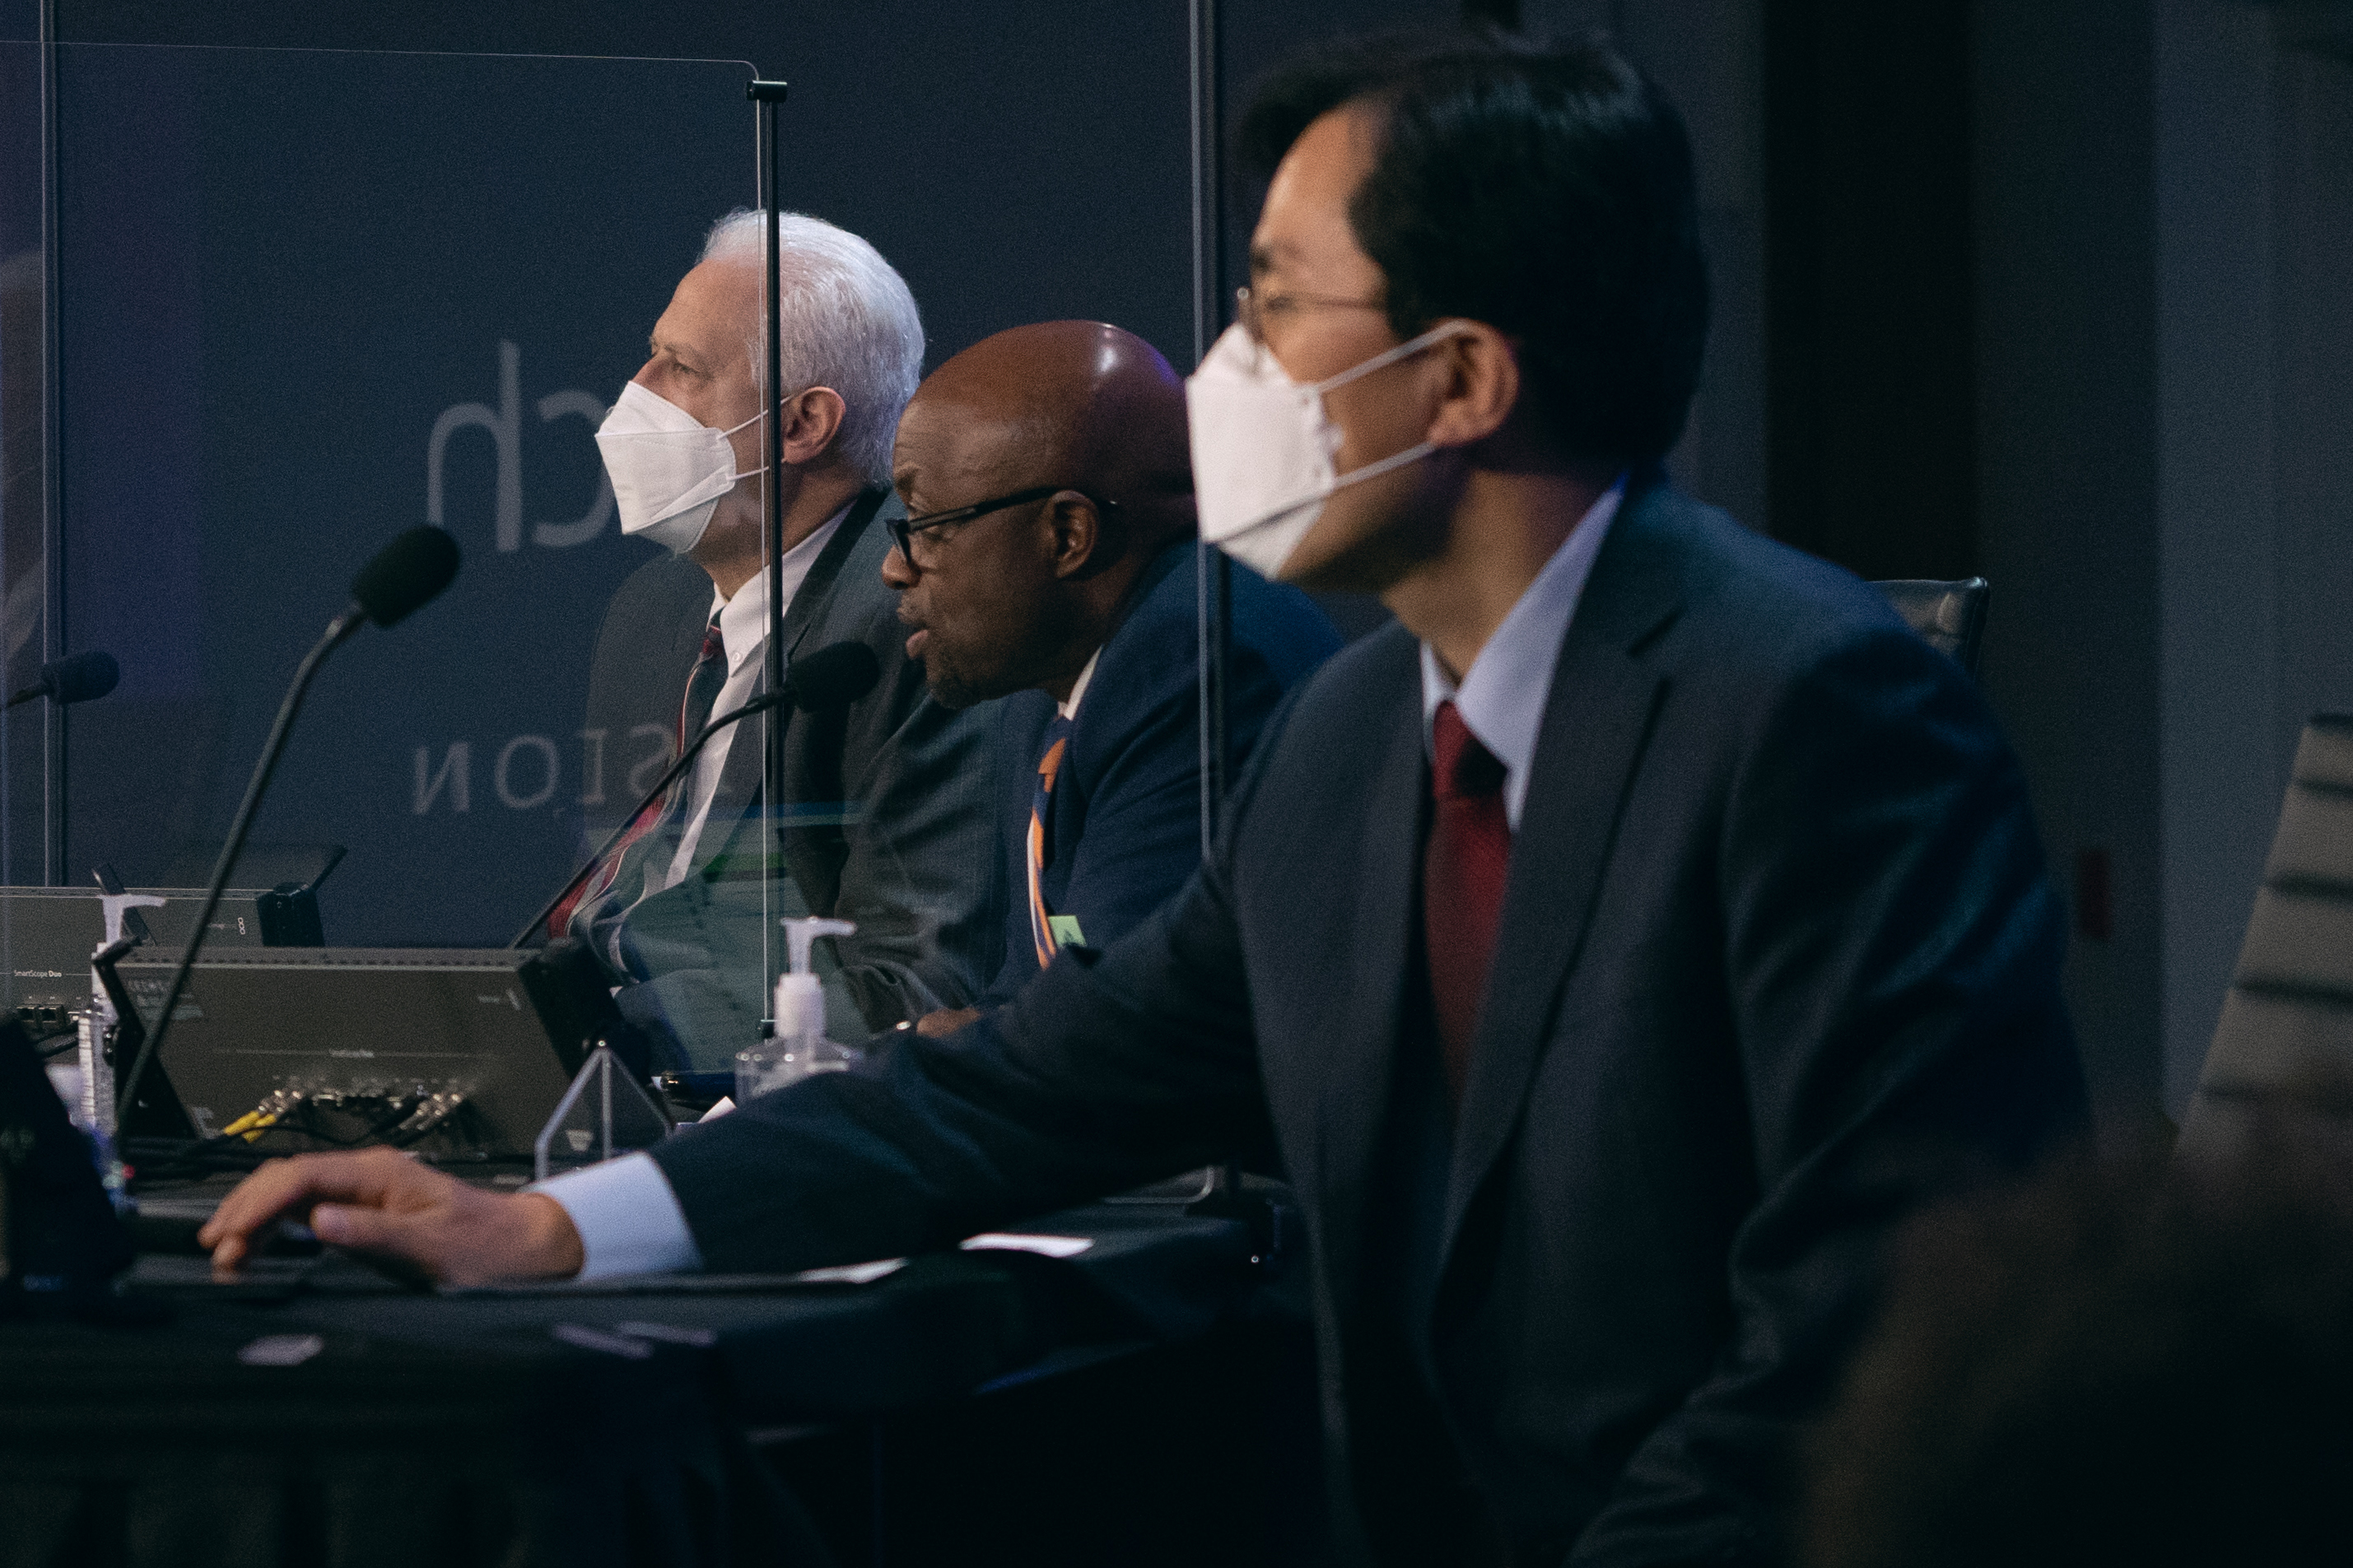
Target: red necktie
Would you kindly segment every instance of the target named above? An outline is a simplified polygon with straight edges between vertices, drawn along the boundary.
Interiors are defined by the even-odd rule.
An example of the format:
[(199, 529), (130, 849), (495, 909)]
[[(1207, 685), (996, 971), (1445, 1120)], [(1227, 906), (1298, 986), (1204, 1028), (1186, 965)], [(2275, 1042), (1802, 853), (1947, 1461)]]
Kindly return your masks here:
[(1422, 864), (1424, 925), (1435, 1026), (1447, 1084), (1458, 1107), (1469, 1073), (1472, 1047), (1498, 931), (1512, 843), (1504, 794), (1505, 768), (1469, 731), (1451, 699), (1436, 710), (1432, 730), (1434, 815)]
[[(672, 807), (685, 798), (691, 775), (677, 780), (663, 796), (644, 805), (607, 856), (603, 868), (553, 912), (546, 922), (551, 941), (566, 937), (573, 917), (583, 905), (602, 898), (611, 889), (628, 851), (668, 816)], [(681, 700), (672, 758), (681, 754), (686, 742), (707, 723), (719, 689), (724, 683), (727, 668), (718, 612), (714, 610)]]

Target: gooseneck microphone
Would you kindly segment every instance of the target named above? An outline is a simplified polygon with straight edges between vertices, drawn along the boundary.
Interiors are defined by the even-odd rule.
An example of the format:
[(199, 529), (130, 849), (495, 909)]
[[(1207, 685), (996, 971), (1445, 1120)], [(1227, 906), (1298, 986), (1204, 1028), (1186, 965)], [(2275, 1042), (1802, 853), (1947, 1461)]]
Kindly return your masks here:
[(11, 709), (46, 695), (58, 704), (69, 704), (105, 697), (117, 686), (120, 671), (116, 659), (105, 651), (90, 650), (43, 665), (36, 682), (8, 696), (1, 710)]
[(634, 823), (662, 796), (704, 747), (721, 731), (752, 716), (786, 706), (802, 712), (821, 711), (843, 706), (865, 695), (880, 679), (880, 665), (872, 648), (860, 642), (844, 641), (832, 644), (792, 663), (782, 689), (756, 696), (743, 705), (708, 721), (585, 864), (532, 918), (510, 943), (511, 948), (522, 948), (548, 918), (602, 865)]
[(395, 625), (446, 590), (458, 572), (461, 554), (454, 539), (442, 529), (420, 525), (397, 534), (362, 568), (351, 585), (351, 601), (299, 665), (235, 816), (193, 926), (191, 936), (174, 970), (153, 1029), (147, 1035), (129, 1072), (121, 1076), (117, 1104), (118, 1123), (134, 1108), (141, 1079), (163, 1045), (213, 918), (309, 686), (330, 653), (370, 621), (385, 628)]

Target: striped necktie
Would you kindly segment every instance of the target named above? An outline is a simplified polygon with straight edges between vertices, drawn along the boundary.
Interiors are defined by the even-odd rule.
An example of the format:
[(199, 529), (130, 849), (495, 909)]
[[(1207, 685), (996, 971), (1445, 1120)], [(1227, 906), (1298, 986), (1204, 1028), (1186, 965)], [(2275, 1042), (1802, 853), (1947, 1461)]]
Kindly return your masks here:
[(1047, 967), (1059, 945), (1050, 927), (1051, 913), (1043, 896), (1042, 878), (1050, 858), (1049, 825), (1054, 787), (1067, 756), (1074, 721), (1059, 715), (1044, 731), (1045, 742), (1038, 766), (1026, 842), (1028, 901), (1035, 951), (1040, 968)]
[[(657, 827), (668, 822), (691, 795), (691, 770), (672, 784), (665, 794), (640, 809), (619, 841), (609, 851), (600, 870), (551, 915), (546, 924), (552, 941), (565, 937), (576, 911), (605, 898), (615, 885), (630, 849)], [(718, 611), (714, 609), (682, 695), (674, 734), (672, 759), (682, 753), (686, 743), (708, 721), (728, 670)]]

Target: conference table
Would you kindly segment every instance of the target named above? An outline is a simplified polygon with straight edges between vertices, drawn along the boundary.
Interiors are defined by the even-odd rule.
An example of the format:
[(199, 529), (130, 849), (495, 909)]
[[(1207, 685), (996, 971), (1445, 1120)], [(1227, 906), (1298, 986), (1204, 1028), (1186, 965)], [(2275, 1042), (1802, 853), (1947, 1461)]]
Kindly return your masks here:
[[(106, 1320), (0, 1321), (0, 1568), (40, 1564), (633, 1564), (1304, 1561), (1316, 1540), (1313, 1379), (1282, 1192), (1253, 1182), (1225, 1204), (1105, 1203), (1050, 1215), (931, 1255), (797, 1276), (688, 1276), (455, 1292), (402, 1285), (337, 1254), (261, 1259), (242, 1283), (218, 1286), (192, 1247), (143, 1253)], [(145, 1194), (144, 1230), (188, 1230), (224, 1190), (217, 1180)]]

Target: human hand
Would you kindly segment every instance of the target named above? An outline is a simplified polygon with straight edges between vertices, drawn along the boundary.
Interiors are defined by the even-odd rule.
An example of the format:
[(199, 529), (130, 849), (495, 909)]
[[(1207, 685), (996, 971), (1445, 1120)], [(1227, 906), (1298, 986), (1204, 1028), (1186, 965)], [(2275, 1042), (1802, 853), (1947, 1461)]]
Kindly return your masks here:
[(976, 1020), (981, 1015), (978, 1008), (967, 1007), (955, 1009), (940, 1009), (926, 1015), (917, 1021), (914, 1026), (917, 1033), (927, 1037), (942, 1037), (955, 1033)]
[(322, 1242), (345, 1248), (389, 1269), (448, 1285), (470, 1286), (506, 1280), (570, 1277), (585, 1260), (581, 1239), (560, 1204), (543, 1194), (495, 1193), (475, 1188), (391, 1149), (377, 1149), (271, 1160), (237, 1185), (197, 1234), (200, 1244), (211, 1248), (216, 1277), (233, 1277), (254, 1247), (256, 1234), (282, 1217), (303, 1219)]

